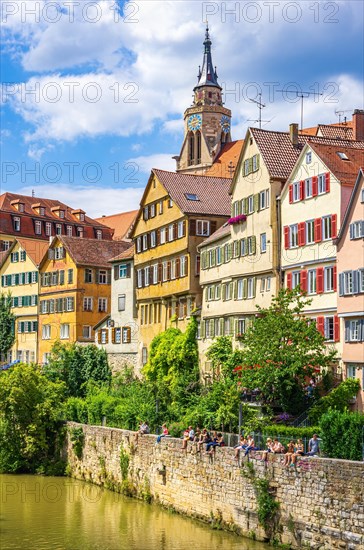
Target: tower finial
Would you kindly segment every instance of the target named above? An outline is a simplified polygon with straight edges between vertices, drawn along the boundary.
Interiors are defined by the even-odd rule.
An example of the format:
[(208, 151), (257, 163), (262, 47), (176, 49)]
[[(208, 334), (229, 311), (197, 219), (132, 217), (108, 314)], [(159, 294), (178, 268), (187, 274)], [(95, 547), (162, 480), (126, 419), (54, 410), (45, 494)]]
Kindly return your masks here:
[(206, 21), (206, 28), (204, 44), (204, 54), (202, 68), (199, 72), (198, 83), (195, 89), (205, 86), (213, 86), (221, 89), (220, 85), (218, 84), (216, 66), (215, 70), (212, 62), (211, 49), (212, 44), (209, 33), (209, 28), (208, 21)]

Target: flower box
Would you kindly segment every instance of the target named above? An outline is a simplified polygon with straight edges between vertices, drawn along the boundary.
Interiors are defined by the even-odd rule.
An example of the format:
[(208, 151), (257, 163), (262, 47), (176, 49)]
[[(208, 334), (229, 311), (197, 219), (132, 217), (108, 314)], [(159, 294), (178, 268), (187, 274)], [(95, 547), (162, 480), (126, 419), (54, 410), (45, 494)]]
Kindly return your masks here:
[(228, 224), (231, 225), (239, 224), (245, 222), (247, 218), (246, 215), (242, 214), (234, 217), (232, 217), (228, 220)]

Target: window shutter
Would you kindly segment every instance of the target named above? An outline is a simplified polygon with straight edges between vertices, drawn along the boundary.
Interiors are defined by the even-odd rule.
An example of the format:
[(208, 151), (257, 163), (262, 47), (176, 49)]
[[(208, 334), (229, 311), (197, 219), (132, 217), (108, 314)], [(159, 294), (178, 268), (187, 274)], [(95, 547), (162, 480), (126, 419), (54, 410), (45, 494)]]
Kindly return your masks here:
[(186, 220), (184, 220), (182, 226), (183, 224), (182, 236), (185, 237), (186, 235)]
[(313, 196), (317, 196), (318, 194), (318, 176), (313, 176), (312, 181), (312, 192)]
[(169, 260), (167, 263), (167, 280), (170, 281), (171, 279), (171, 263)]
[(332, 239), (335, 239), (337, 236), (337, 214), (333, 214), (331, 217), (331, 223)]
[(111, 282), (111, 269), (108, 269), (107, 272), (107, 284), (109, 284), (110, 286)]
[(317, 268), (316, 276), (317, 278), (317, 294), (319, 294), (323, 293), (324, 289), (324, 271), (323, 267), (321, 267)]
[(255, 276), (253, 279), (253, 297), (257, 296), (256, 295), (256, 282), (257, 280)]
[(192, 219), (189, 222), (189, 230), (190, 236), (196, 236), (196, 220)]
[(183, 317), (186, 318), (187, 316), (187, 304), (186, 300), (183, 304)]
[(326, 172), (328, 173), (325, 173), (325, 184), (327, 194), (329, 191), (330, 193), (330, 172)]
[(214, 338), (215, 334), (215, 324), (214, 319), (210, 319), (209, 322), (209, 333), (211, 338)]
[(364, 321), (363, 319), (359, 321), (359, 329), (358, 338), (360, 342), (364, 341)]
[(64, 270), (61, 270), (59, 273), (59, 283), (60, 285), (64, 285), (65, 278), (65, 274)]
[(127, 332), (126, 337), (127, 343), (130, 343), (131, 341), (131, 327), (127, 327), (126, 330), (126, 334)]
[(350, 240), (353, 240), (354, 238), (354, 224), (350, 224)]
[(239, 334), (239, 320), (235, 318), (234, 321), (234, 332), (235, 336)]
[(290, 291), (292, 288), (292, 273), (287, 273), (287, 287)]
[(244, 279), (243, 282), (243, 299), (247, 299), (247, 279)]
[(198, 255), (196, 257), (196, 274), (197, 276), (200, 275), (201, 265), (201, 257), (202, 256)]
[(200, 333), (201, 339), (204, 339), (205, 337), (205, 320), (201, 320), (200, 329)]
[(115, 265), (114, 268), (114, 280), (118, 280), (119, 278), (119, 265)]
[(233, 299), (236, 300), (237, 300), (238, 288), (238, 282), (236, 279), (233, 283)]
[(243, 207), (244, 209), (244, 213), (247, 214), (248, 210), (248, 199), (247, 197), (243, 199), (244, 203)]
[(180, 278), (180, 258), (177, 258), (176, 261), (176, 278)]
[(320, 218), (318, 218), (314, 220), (314, 227), (315, 239), (315, 243), (321, 242), (322, 238), (322, 219)]
[(301, 201), (304, 200), (305, 196), (305, 184), (304, 180), (301, 180), (300, 183), (300, 199)]
[(337, 268), (336, 264), (333, 268), (333, 289), (336, 293), (337, 289)]
[(285, 226), (284, 229), (284, 237), (285, 249), (289, 249), (290, 247), (290, 231), (289, 226)]
[(303, 246), (306, 244), (305, 233), (305, 222), (302, 222), (298, 224), (298, 244), (299, 246)]
[(111, 334), (112, 336), (112, 343), (115, 344), (115, 338), (116, 328), (112, 328)]
[(176, 240), (177, 238), (177, 223), (173, 223), (173, 240)]
[(340, 320), (338, 316), (336, 314), (334, 317), (334, 340), (335, 342), (339, 342), (340, 340)]
[(300, 285), (301, 289), (303, 292), (307, 292), (307, 270), (302, 270), (300, 274)]
[(54, 249), (49, 248), (51, 249), (48, 250), (48, 259), (54, 260), (55, 258), (55, 253)]
[(226, 299), (226, 284), (222, 284), (222, 293), (221, 291), (222, 297), (222, 301), (225, 301)]
[(289, 185), (289, 202), (290, 204), (293, 203), (293, 185), (291, 185), (293, 184)]
[(259, 193), (255, 194), (253, 199), (254, 207), (254, 212), (260, 211), (259, 210)]
[(224, 318), (220, 318), (219, 321), (219, 332), (220, 336), (224, 336)]
[(345, 321), (345, 342), (349, 342), (350, 340), (350, 321)]
[(108, 344), (109, 340), (109, 331), (107, 330), (105, 330), (105, 336), (106, 336), (105, 340), (105, 344)]
[(152, 285), (153, 283), (153, 269), (151, 266), (149, 269), (149, 285)]
[(163, 274), (163, 266), (161, 262), (159, 262), (158, 267), (158, 283), (161, 283), (162, 282)]
[(359, 292), (360, 273), (360, 270), (358, 270), (352, 272), (353, 284), (353, 294), (358, 294)]
[(325, 335), (324, 324), (324, 317), (320, 316), (321, 317), (317, 317), (317, 327), (318, 331), (322, 334), (323, 337)]
[(252, 236), (252, 254), (255, 255), (256, 253), (256, 236)]
[(345, 274), (341, 273), (339, 275), (339, 295), (342, 296), (344, 295), (344, 275)]

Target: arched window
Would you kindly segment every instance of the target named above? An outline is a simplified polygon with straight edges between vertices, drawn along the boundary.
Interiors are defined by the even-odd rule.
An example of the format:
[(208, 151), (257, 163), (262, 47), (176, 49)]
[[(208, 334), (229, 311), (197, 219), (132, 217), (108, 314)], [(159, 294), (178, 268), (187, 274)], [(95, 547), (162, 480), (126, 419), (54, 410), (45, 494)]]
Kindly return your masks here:
[(201, 164), (201, 133), (202, 132), (198, 131), (196, 133), (196, 164)]
[(190, 132), (188, 138), (188, 163), (189, 165), (193, 165), (194, 164), (195, 156), (195, 137), (193, 132)]

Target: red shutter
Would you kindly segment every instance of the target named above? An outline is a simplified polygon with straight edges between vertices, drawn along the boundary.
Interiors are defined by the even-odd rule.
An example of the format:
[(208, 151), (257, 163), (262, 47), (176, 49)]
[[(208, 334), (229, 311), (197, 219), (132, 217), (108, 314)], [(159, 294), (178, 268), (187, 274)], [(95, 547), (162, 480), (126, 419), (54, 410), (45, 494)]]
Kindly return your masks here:
[(189, 226), (190, 232), (189, 230), (190, 236), (196, 236), (196, 220), (191, 219), (189, 222)]
[(334, 341), (336, 342), (340, 341), (340, 321), (337, 315), (335, 315), (334, 318)]
[(316, 276), (317, 282), (317, 289), (316, 287), (317, 294), (319, 294), (323, 293), (324, 289), (324, 270), (322, 267), (318, 267), (320, 268), (317, 268)]
[(320, 333), (324, 336), (324, 317), (317, 317), (317, 328)]
[(326, 173), (325, 174), (325, 182), (326, 192), (330, 192), (330, 172)]
[(307, 292), (307, 270), (302, 270), (300, 274), (300, 285), (301, 289), (303, 292)]
[(180, 276), (180, 258), (177, 258), (176, 261), (176, 278), (179, 278)]
[(302, 222), (298, 224), (298, 244), (299, 246), (303, 246), (306, 244), (305, 233), (305, 222)]
[(304, 180), (301, 180), (300, 183), (300, 199), (301, 201), (304, 200), (305, 196), (305, 184)]
[(185, 275), (187, 276), (189, 275), (188, 268), (188, 264), (189, 258), (186, 254), (185, 259)]
[(317, 196), (318, 194), (318, 176), (313, 176), (312, 181), (312, 186), (313, 196)]
[(293, 184), (289, 185), (289, 203), (293, 203), (293, 185), (291, 185)]
[(156, 232), (156, 245), (159, 246), (160, 244), (160, 229), (157, 229)]
[(334, 213), (331, 217), (331, 223), (332, 239), (336, 238), (337, 236), (337, 215), (335, 214)]
[(333, 290), (336, 291), (337, 291), (337, 266), (334, 266), (333, 269)]
[(292, 273), (287, 273), (287, 288), (291, 290), (292, 288)]
[(158, 265), (158, 281), (159, 283), (162, 282), (163, 274), (163, 266), (161, 262)]
[(289, 236), (290, 238), (290, 233), (289, 226), (285, 226), (284, 229), (284, 235), (285, 249), (289, 249), (290, 247), (290, 241)]
[(322, 220), (321, 218), (317, 218), (316, 220), (315, 218), (314, 225), (315, 241), (316, 243), (321, 242), (322, 238)]
[(173, 226), (173, 240), (176, 240), (177, 238), (177, 223), (174, 223)]

